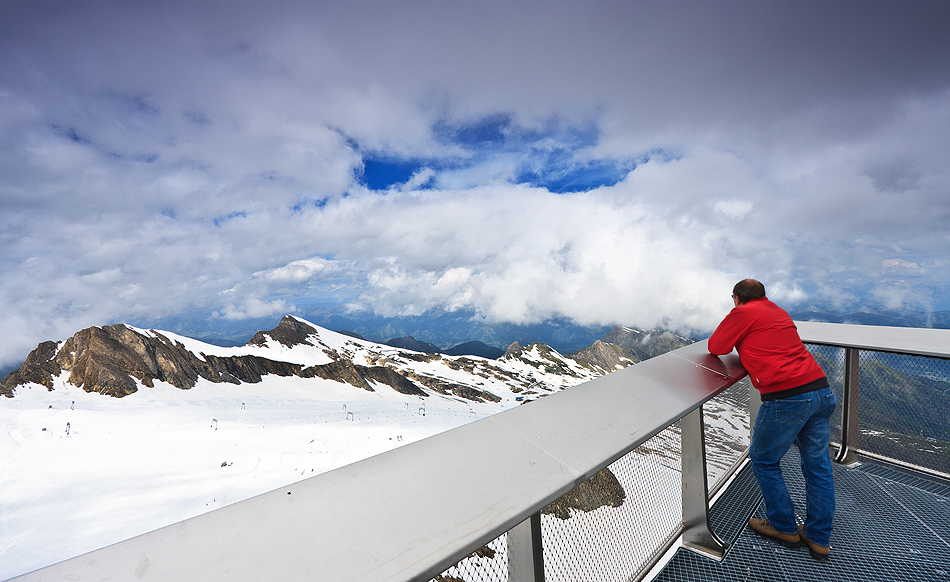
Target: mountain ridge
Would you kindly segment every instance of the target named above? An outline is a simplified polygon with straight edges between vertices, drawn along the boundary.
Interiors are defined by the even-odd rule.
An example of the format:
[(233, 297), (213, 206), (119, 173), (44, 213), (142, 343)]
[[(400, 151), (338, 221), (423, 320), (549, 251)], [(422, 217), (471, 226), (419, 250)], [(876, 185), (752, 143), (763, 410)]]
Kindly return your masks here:
[[(478, 378), (494, 376), (514, 394), (540, 382), (534, 373), (548, 374), (548, 384), (564, 386), (596, 377), (693, 341), (669, 332), (649, 332), (617, 327), (607, 335), (624, 345), (608, 345), (598, 339), (590, 348), (565, 356), (542, 342), (534, 342), (523, 348), (516, 342), (492, 365), (487, 357), (446, 354), (435, 346), (406, 337), (383, 344), (327, 330), (298, 317), (287, 315), (271, 330), (257, 332), (243, 347), (227, 348), (166, 332), (140, 329), (124, 324), (85, 328), (62, 342), (43, 341), (0, 384), (0, 396), (13, 397), (18, 386), (35, 383), (53, 391), (55, 379), (68, 372), (62, 380), (85, 390), (122, 398), (136, 391), (139, 386), (153, 387), (155, 381), (164, 381), (180, 389), (190, 389), (200, 380), (216, 383), (257, 383), (266, 375), (330, 379), (372, 391), (374, 383), (387, 385), (399, 392), (424, 397), (432, 394), (449, 395), (475, 401), (498, 401), (501, 397), (481, 387), (485, 383)], [(469, 374), (454, 381), (445, 376), (446, 372), (422, 373), (417, 368), (423, 363)], [(305, 356), (287, 357), (289, 351), (308, 350)], [(662, 338), (662, 342), (648, 345), (652, 338)]]

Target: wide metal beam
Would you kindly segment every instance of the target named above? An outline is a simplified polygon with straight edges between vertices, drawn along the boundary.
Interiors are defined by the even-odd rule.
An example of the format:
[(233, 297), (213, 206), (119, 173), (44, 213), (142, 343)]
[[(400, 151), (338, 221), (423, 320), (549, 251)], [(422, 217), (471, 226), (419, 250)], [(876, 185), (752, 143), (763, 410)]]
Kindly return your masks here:
[(429, 580), (499, 535), (511, 529), (746, 375), (736, 355), (718, 357), (708, 354), (705, 342), (699, 342), (562, 392), (367, 459), (19, 577), (17, 581), (186, 580), (379, 581)]

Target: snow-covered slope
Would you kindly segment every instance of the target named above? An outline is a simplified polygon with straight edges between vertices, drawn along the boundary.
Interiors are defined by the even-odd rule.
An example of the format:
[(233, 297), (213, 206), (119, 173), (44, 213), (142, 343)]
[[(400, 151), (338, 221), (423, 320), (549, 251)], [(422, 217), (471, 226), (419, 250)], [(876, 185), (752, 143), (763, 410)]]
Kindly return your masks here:
[[(538, 343), (498, 360), (466, 356), (429, 355), (365, 341), (326, 330), (303, 320), (287, 317), (275, 330), (260, 333), (247, 347), (223, 348), (170, 333), (124, 327), (115, 333), (130, 337), (148, 365), (148, 346), (180, 346), (174, 356), (222, 366), (223, 359), (255, 357), (290, 365), (301, 373), (289, 375), (263, 374), (258, 382), (215, 381), (198, 376), (192, 387), (183, 390), (160, 378), (160, 365), (153, 375), (133, 379), (135, 391), (121, 398), (84, 390), (70, 382), (72, 371), (63, 367), (44, 382), (17, 384), (13, 397), (0, 398), (0, 581), (409, 443), (583, 382), (599, 374)], [(307, 376), (302, 371), (350, 362), (361, 373), (369, 389), (329, 377)], [(81, 343), (58, 342), (50, 355), (63, 363), (80, 360)], [(377, 371), (386, 367), (419, 388), (421, 394), (400, 391), (393, 378)], [(102, 362), (91, 364), (85, 359), (86, 380), (92, 385), (89, 369), (106, 369)], [(46, 359), (47, 368), (56, 371), (53, 359)], [(76, 354), (62, 353), (69, 346)]]

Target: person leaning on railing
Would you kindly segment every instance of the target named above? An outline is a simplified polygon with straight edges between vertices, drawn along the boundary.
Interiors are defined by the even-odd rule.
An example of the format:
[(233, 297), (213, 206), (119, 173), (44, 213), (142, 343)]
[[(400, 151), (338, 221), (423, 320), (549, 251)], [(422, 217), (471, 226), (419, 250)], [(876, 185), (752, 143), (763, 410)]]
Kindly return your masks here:
[[(813, 558), (827, 560), (830, 553), (830, 540), (835, 503), (832, 467), (828, 451), (830, 436), (830, 418), (836, 406), (836, 400), (823, 371), (804, 346), (789, 314), (766, 297), (764, 285), (753, 279), (745, 279), (735, 285), (732, 296), (735, 306), (719, 325), (708, 341), (708, 350), (715, 355), (729, 354), (734, 347), (754, 386), (761, 394), (762, 403), (755, 421), (749, 455), (765, 504), (767, 519), (751, 518), (748, 525), (757, 533), (791, 548), (807, 545)], [(780, 461), (794, 441), (799, 446), (802, 473), (806, 483), (806, 516), (803, 525), (797, 525), (794, 508), (783, 477)]]

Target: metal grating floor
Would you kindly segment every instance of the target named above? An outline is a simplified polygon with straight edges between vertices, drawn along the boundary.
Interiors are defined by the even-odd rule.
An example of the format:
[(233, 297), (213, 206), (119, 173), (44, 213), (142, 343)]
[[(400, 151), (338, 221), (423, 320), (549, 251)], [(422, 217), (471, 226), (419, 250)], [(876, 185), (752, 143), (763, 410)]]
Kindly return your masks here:
[[(763, 505), (751, 468), (748, 464), (711, 510), (710, 519), (714, 529), (730, 546), (722, 563), (681, 548), (654, 580), (660, 582), (779, 581), (799, 582), (822, 581), (950, 582), (950, 486), (875, 464), (865, 464), (855, 468), (835, 465), (836, 503), (831, 559), (824, 563), (812, 559), (806, 548), (789, 550), (754, 533), (745, 525), (750, 516), (764, 517)], [(804, 484), (799, 471), (797, 450), (793, 447), (783, 461), (786, 481), (799, 515), (804, 516)]]

